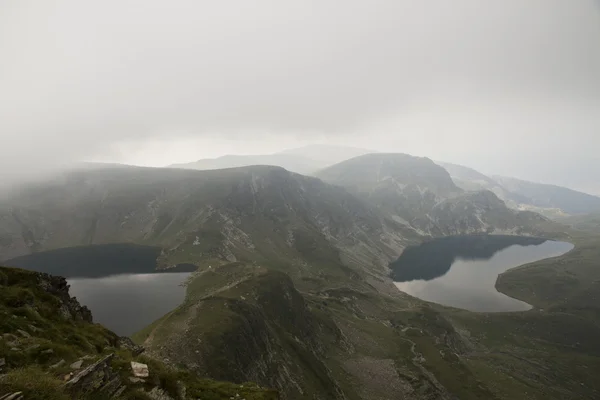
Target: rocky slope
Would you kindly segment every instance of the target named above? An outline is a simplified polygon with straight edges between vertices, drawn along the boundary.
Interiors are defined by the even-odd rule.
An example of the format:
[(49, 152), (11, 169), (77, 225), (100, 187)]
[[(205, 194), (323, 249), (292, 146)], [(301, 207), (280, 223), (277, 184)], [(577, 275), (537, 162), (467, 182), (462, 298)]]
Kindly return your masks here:
[[(2, 333), (0, 337), (0, 398), (35, 400), (48, 399), (55, 400), (112, 398), (127, 399), (182, 399), (194, 398), (228, 399), (239, 395), (249, 399), (277, 399), (275, 392), (249, 384), (243, 386), (203, 379), (189, 372), (166, 366), (162, 361), (141, 355), (145, 349), (135, 345), (129, 338), (121, 338), (99, 325), (93, 324), (91, 312), (78, 303), (76, 299), (69, 296), (68, 286), (64, 278), (16, 269), (0, 267), (0, 326)], [(136, 377), (131, 361), (143, 363), (149, 371), (142, 377)]]
[(327, 182), (343, 187), (372, 205), (396, 222), (402, 223), (415, 229), (422, 234), (435, 236), (483, 232), (488, 233), (506, 233), (537, 234), (552, 226), (543, 218), (532, 213), (524, 213), (512, 211), (491, 191), (466, 192), (455, 185), (448, 172), (427, 158), (420, 158), (402, 154), (369, 154), (342, 162), (319, 172), (317, 176)]

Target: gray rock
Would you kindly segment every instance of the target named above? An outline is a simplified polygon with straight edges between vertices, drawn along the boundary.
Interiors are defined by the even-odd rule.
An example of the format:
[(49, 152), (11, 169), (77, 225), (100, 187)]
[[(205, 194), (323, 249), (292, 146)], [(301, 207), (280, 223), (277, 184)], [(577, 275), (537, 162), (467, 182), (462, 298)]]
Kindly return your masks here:
[(148, 365), (141, 363), (139, 363), (132, 361), (131, 364), (132, 371), (135, 377), (144, 378), (150, 377), (149, 376), (149, 374)]
[(55, 364), (51, 366), (50, 365), (50, 369), (54, 369), (58, 368), (63, 365), (65, 364), (65, 360), (63, 359), (61, 360)]
[(136, 383), (144, 383), (145, 381), (144, 379), (133, 377), (129, 377), (129, 380), (130, 382), (135, 384)]
[(18, 339), (15, 335), (8, 333), (6, 333), (2, 335), (3, 339), (8, 342), (15, 341), (19, 340)]
[(16, 352), (20, 351), (20, 349), (16, 347), (13, 347), (9, 350), (13, 351), (17, 351)]
[(18, 329), (17, 332), (23, 336), (25, 338), (31, 338), (31, 336), (28, 332)]
[(83, 359), (82, 361), (81, 359), (71, 364), (70, 367), (71, 368), (76, 370), (81, 368), (83, 363)]
[(26, 351), (28, 351), (36, 349), (40, 347), (40, 344), (35, 344), (26, 348)]
[(130, 338), (126, 337), (120, 337), (118, 343), (118, 344), (120, 348), (124, 348), (130, 350), (133, 355), (133, 356), (137, 356), (145, 351), (145, 348), (141, 346), (135, 344)]
[(22, 392), (17, 392), (13, 393), (10, 393), (0, 397), (0, 400), (23, 400), (24, 398), (22, 394)]
[(54, 353), (53, 349), (48, 349), (41, 351), (40, 354), (52, 354)]
[(159, 387), (154, 387), (151, 391), (146, 393), (148, 396), (154, 400), (175, 400)]
[(119, 388), (113, 395), (114, 398), (119, 398), (123, 392), (127, 389), (127, 386), (123, 386)]

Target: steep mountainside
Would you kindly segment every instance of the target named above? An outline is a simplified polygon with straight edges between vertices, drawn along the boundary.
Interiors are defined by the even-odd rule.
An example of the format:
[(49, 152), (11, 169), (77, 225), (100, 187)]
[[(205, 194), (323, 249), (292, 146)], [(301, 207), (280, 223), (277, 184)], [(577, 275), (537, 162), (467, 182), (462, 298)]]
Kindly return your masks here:
[(304, 147), (285, 150), (279, 153), (262, 155), (228, 155), (212, 159), (203, 159), (193, 162), (169, 165), (169, 168), (178, 168), (204, 170), (220, 169), (258, 165), (265, 165), (278, 166), (300, 174), (310, 175), (321, 169), (334, 164), (363, 154), (372, 153), (372, 151), (353, 147), (322, 145), (310, 145)]
[(284, 398), (302, 399), (307, 398), (335, 399), (340, 393), (340, 389), (324, 363), (326, 346), (341, 340), (340, 333), (331, 319), (310, 309), (304, 298), (295, 288), (289, 276), (283, 273), (259, 267), (233, 263), (217, 268), (204, 269), (188, 286), (188, 295), (184, 304), (140, 333), (135, 337), (161, 358), (170, 358), (204, 376), (237, 382), (256, 381), (278, 389)]
[(454, 184), (448, 172), (427, 158), (420, 158), (402, 154), (369, 154), (334, 165), (319, 172), (317, 176), (327, 182), (342, 186), (363, 199), (374, 205), (382, 212), (398, 222), (411, 226), (425, 234), (438, 235), (485, 232), (534, 234), (552, 227), (545, 219), (531, 213), (513, 212), (491, 191), (465, 192)]
[[(182, 370), (168, 367), (159, 360), (140, 355), (145, 349), (135, 345), (127, 338), (121, 338), (99, 325), (93, 323), (90, 311), (78, 303), (76, 299), (69, 296), (69, 287), (64, 278), (16, 269), (0, 267), (0, 383), (0, 399), (7, 395), (10, 400), (130, 399), (182, 399), (192, 398), (228, 399), (240, 396), (249, 399), (275, 400), (278, 394), (273, 391), (262, 389), (253, 384), (237, 385), (231, 383), (211, 381)], [(144, 363), (148, 366), (149, 376), (145, 378), (134, 378), (131, 366), (131, 361)]]
[(333, 265), (355, 265), (360, 272), (378, 276), (385, 274), (387, 263), (399, 254), (413, 232), (399, 224), (385, 220), (343, 189), (329, 185), (317, 179), (295, 174), (278, 167), (257, 166), (244, 168), (210, 171), (117, 167), (68, 173), (62, 180), (22, 191), (0, 205), (0, 257), (6, 259), (43, 250), (80, 245), (127, 242), (158, 245), (164, 250), (158, 260), (161, 267), (182, 263), (194, 263), (198, 265), (236, 261), (273, 264), (280, 268), (294, 265), (294, 274), (307, 278), (316, 275), (357, 273), (329, 267)]

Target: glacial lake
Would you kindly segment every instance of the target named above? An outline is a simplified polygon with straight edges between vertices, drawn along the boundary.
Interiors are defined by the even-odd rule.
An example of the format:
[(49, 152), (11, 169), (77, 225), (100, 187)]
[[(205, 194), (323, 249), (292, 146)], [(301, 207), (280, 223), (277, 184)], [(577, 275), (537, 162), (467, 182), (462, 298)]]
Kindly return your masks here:
[(185, 297), (185, 289), (182, 285), (190, 275), (190, 273), (152, 273), (148, 274), (134, 274), (116, 275), (98, 278), (68, 278), (71, 296), (75, 296), (80, 303), (87, 306), (91, 311), (95, 322), (99, 323), (118, 334), (122, 336), (129, 336), (149, 325), (181, 304)]
[(5, 265), (43, 272), (66, 277), (70, 286), (70, 294), (91, 310), (94, 321), (123, 336), (129, 336), (147, 326), (181, 304), (185, 297), (185, 289), (182, 285), (196, 268), (193, 264), (181, 264), (169, 270), (156, 271), (156, 261), (161, 249), (157, 247), (128, 244), (107, 244), (74, 247), (40, 252), (4, 261)]
[(403, 292), (426, 301), (477, 312), (496, 312), (525, 311), (531, 309), (530, 305), (524, 302), (510, 297), (497, 291), (495, 287), (498, 275), (514, 267), (544, 259), (559, 256), (571, 250), (574, 246), (570, 243), (525, 237), (484, 235), (458, 236), (435, 239), (417, 246), (407, 248), (397, 260), (390, 264), (395, 285)]

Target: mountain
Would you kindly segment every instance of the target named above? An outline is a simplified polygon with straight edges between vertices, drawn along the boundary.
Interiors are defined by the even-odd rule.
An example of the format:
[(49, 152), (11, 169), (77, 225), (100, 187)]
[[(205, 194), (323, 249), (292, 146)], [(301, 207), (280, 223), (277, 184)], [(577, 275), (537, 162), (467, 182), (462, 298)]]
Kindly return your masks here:
[(518, 205), (526, 203), (529, 200), (524, 196), (509, 191), (492, 178), (485, 175), (471, 168), (455, 164), (439, 162), (436, 162), (441, 166), (446, 169), (457, 186), (466, 191), (476, 191), (487, 190), (491, 191), (506, 203), (510, 208), (518, 208)]
[(319, 168), (319, 164), (312, 159), (296, 154), (272, 154), (268, 155), (228, 155), (212, 159), (202, 159), (194, 162), (170, 165), (169, 168), (178, 168), (202, 170), (211, 170), (240, 167), (259, 165), (265, 165), (278, 166), (294, 172), (308, 175)]
[(265, 165), (278, 166), (297, 173), (309, 175), (325, 167), (356, 156), (372, 152), (373, 151), (358, 148), (341, 146), (321, 145), (310, 145), (304, 147), (285, 150), (279, 153), (263, 155), (228, 155), (212, 159), (202, 159), (194, 162), (170, 165), (169, 168), (178, 168), (204, 170), (220, 169), (258, 165)]
[[(16, 309), (0, 309), (1, 329), (17, 336), (24, 332), (56, 344), (54, 362), (77, 360), (90, 352), (115, 352), (113, 368), (133, 387), (126, 372), (132, 359), (148, 364), (159, 377), (141, 385), (146, 390), (168, 391), (173, 400), (181, 380), (192, 398), (268, 398), (274, 393), (244, 382), (277, 389), (280, 400), (379, 399), (521, 399), (598, 398), (597, 371), (599, 356), (597, 314), (597, 238), (576, 238), (578, 250), (559, 258), (521, 267), (504, 275), (500, 289), (535, 306), (528, 313), (473, 313), (424, 302), (398, 291), (390, 278), (388, 265), (410, 245), (425, 241), (432, 235), (447, 235), (466, 231), (540, 234), (548, 221), (535, 213), (510, 211), (492, 192), (465, 192), (456, 186), (446, 171), (429, 160), (395, 154), (362, 156), (331, 167), (328, 177), (343, 183), (348, 189), (268, 165), (208, 171), (111, 166), (72, 171), (55, 180), (21, 189), (0, 201), (0, 257), (6, 260), (24, 254), (81, 245), (126, 243), (157, 254), (160, 269), (187, 262), (199, 267), (187, 282), (185, 302), (133, 337), (148, 348), (142, 359), (112, 344), (106, 331), (95, 325), (76, 332), (58, 322), (62, 305), (28, 284), (19, 290), (0, 288), (0, 299)], [(13, 338), (0, 338), (0, 366), (9, 353), (11, 373), (16, 362), (37, 353), (37, 349), (19, 345), (20, 352), (10, 353)], [(43, 363), (40, 371), (26, 376), (25, 383), (43, 381), (51, 364)], [(21, 279), (0, 275), (0, 283), (13, 285)], [(72, 357), (63, 345), (87, 348)], [(48, 321), (38, 321), (34, 310)], [(97, 268), (93, 262), (81, 268)], [(196, 375), (208, 379), (195, 382)]]
[(169, 314), (135, 336), (136, 340), (160, 357), (167, 357), (203, 376), (209, 376), (215, 379), (239, 382), (254, 381), (277, 389), (284, 398), (299, 399), (334, 399), (339, 397), (341, 390), (325, 364), (327, 346), (342, 340), (340, 331), (327, 314), (313, 310), (286, 274), (261, 267), (232, 262), (219, 268), (207, 268), (197, 274), (188, 286), (186, 300), (175, 312)]
[(510, 233), (528, 233), (533, 234), (551, 228), (550, 223), (540, 216), (533, 213), (511, 211), (494, 193), (489, 191), (467, 192), (457, 187), (446, 170), (429, 159), (402, 154), (389, 154), (379, 153), (365, 155), (348, 160), (327, 168), (317, 173), (318, 177), (329, 183), (341, 186), (377, 208), (381, 212), (395, 221), (412, 227), (423, 234), (438, 236), (481, 232)]
[[(91, 312), (69, 295), (69, 286), (64, 278), (31, 271), (0, 267), (0, 379), (0, 398), (15, 400), (38, 400), (47, 399), (58, 400), (81, 399), (182, 399), (183, 391), (188, 396), (223, 400), (241, 396), (247, 399), (274, 400), (278, 397), (275, 391), (261, 388), (254, 384), (237, 385), (232, 383), (212, 381), (183, 370), (169, 366), (157, 359), (146, 356), (143, 348), (135, 345), (130, 339), (121, 337), (93, 322)], [(134, 378), (130, 362), (144, 363), (148, 368), (148, 378)]]
[(322, 144), (318, 145), (310, 145), (298, 148), (285, 150), (277, 154), (300, 156), (314, 161), (315, 165), (319, 164), (319, 167), (313, 171), (341, 162), (348, 159), (360, 156), (365, 154), (376, 153), (376, 151), (361, 148), (345, 146), (325, 145)]
[(600, 197), (598, 197), (559, 186), (535, 183), (512, 178), (497, 176), (490, 177), (468, 167), (449, 163), (438, 163), (449, 172), (454, 182), (461, 188), (468, 191), (489, 190), (493, 192), (511, 208), (538, 212), (550, 218), (559, 218), (569, 215), (583, 214), (600, 211)]
[(558, 186), (546, 184), (535, 183), (508, 177), (494, 176), (494, 180), (511, 192), (516, 193), (529, 199), (530, 204), (538, 207), (551, 208), (558, 208), (568, 214), (583, 214), (595, 212), (600, 212), (600, 197), (595, 196)]
[(414, 231), (383, 217), (343, 189), (325, 183), (318, 179), (295, 174), (278, 167), (255, 166), (251, 167), (209, 171), (131, 167), (112, 167), (66, 173), (60, 180), (25, 189), (0, 203), (0, 258), (5, 260), (39, 251), (82, 245), (116, 243), (132, 243), (160, 246), (159, 266), (163, 268), (183, 263), (207, 265), (236, 261), (266, 263), (277, 268), (291, 268), (293, 274), (308, 279), (315, 276), (356, 274), (345, 265), (355, 266), (361, 274), (385, 275), (388, 262), (398, 255), (414, 235)]

